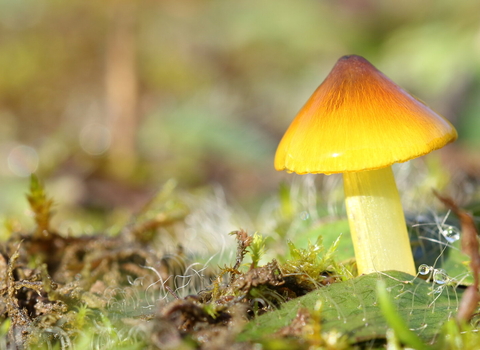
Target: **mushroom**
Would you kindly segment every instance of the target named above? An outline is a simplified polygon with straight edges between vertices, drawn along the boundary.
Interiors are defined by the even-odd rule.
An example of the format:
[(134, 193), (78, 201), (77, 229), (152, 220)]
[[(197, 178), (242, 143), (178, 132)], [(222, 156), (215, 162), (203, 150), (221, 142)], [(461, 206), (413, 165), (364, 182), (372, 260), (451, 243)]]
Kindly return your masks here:
[(440, 148), (458, 138), (456, 130), (447, 120), (433, 111), (422, 102), (410, 95), (384, 75), (363, 57), (351, 55), (340, 58), (332, 70), (299, 112), (281, 140), (275, 156), (275, 169), (299, 174), (316, 173), (332, 174), (343, 173), (346, 208), (359, 274), (391, 270), (396, 270), (416, 275), (415, 267), (403, 212), (391, 165), (398, 162), (405, 162)]

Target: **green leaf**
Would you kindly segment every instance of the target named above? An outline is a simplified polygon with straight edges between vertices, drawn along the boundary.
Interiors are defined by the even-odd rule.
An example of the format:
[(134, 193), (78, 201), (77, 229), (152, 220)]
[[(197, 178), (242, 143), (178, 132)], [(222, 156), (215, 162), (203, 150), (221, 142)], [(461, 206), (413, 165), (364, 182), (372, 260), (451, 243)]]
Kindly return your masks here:
[(390, 327), (392, 327), (399, 339), (404, 343), (418, 350), (427, 350), (431, 349), (429, 346), (422, 342), (418, 335), (411, 331), (402, 317), (399, 313), (393, 301), (392, 301), (386, 288), (385, 282), (383, 280), (379, 280), (377, 284), (377, 293), (379, 300), (381, 310)]
[(373, 339), (385, 339), (389, 326), (383, 315), (379, 305), (379, 298), (376, 291), (378, 281), (385, 282), (385, 288), (402, 318), (408, 326), (412, 330), (424, 341), (431, 341), (439, 332), (443, 324), (451, 317), (455, 315), (462, 291), (448, 287), (431, 284), (402, 272), (394, 271), (389, 271), (385, 273), (373, 273), (318, 289), (306, 295), (283, 304), (280, 309), (263, 315), (251, 321), (240, 336), (240, 340), (246, 340), (259, 341), (274, 338), (277, 331), (290, 324), (295, 317), (299, 308), (306, 308), (312, 311), (318, 301), (322, 301), (322, 330), (327, 332), (335, 330), (346, 334), (352, 344)]

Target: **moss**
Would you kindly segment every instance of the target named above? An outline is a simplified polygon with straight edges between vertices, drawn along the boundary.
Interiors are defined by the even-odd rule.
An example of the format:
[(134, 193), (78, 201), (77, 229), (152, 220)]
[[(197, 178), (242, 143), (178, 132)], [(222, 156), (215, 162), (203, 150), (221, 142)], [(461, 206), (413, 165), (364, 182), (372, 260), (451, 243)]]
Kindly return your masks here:
[[(65, 348), (142, 349), (254, 349), (259, 341), (265, 349), (344, 349), (381, 347), (387, 343), (400, 345), (395, 332), (388, 331), (388, 325), (378, 328), (374, 336), (366, 337), (359, 329), (353, 333), (343, 328), (330, 328), (329, 324), (344, 320), (347, 325), (355, 320), (361, 323), (367, 300), (375, 300), (375, 281), (357, 278), (353, 261), (338, 262), (338, 248), (345, 244), (341, 235), (337, 234), (337, 239), (328, 238), (329, 246), (323, 246), (322, 230), (305, 223), (300, 229), (318, 238), (302, 247), (305, 234), (300, 234), (300, 243), (292, 241), (287, 242), (288, 254), (274, 254), (280, 243), (271, 239), (271, 235), (255, 233), (251, 235), (243, 230), (231, 232), (237, 243), (236, 256), (221, 267), (199, 266), (195, 256), (188, 253), (188, 247), (178, 244), (175, 250), (159, 250), (165, 235), (174, 235), (178, 227), (183, 228), (190, 209), (176, 192), (174, 183), (170, 183), (116, 236), (99, 233), (93, 235), (74, 237), (56, 231), (51, 225), (53, 201), (37, 178), (32, 177), (28, 197), (36, 225), (30, 233), (13, 229), (9, 239), (0, 244), (0, 271), (4, 278), (0, 279), (0, 349), (16, 346), (37, 349)], [(462, 299), (463, 287), (450, 278), (450, 287), (428, 284), (404, 283), (406, 278), (398, 276), (389, 280), (396, 302), (406, 296), (416, 296), (409, 301), (409, 310), (422, 315), (422, 322), (429, 322), (429, 315), (439, 315), (443, 307), (453, 315)], [(442, 318), (434, 349), (454, 349), (459, 343), (472, 350), (479, 340), (474, 324), (447, 322)], [(271, 333), (261, 329), (260, 338), (245, 338), (245, 330), (253, 327), (267, 316), (282, 321), (283, 325)], [(334, 290), (350, 290), (347, 294), (354, 302), (349, 306), (342, 306), (337, 299), (340, 293), (336, 292), (322, 301), (316, 295), (327, 295)], [(380, 325), (381, 312), (370, 309), (367, 322)], [(288, 207), (291, 198), (279, 207), (292, 218), (300, 208)], [(297, 306), (285, 316), (280, 315), (292, 304)], [(310, 298), (313, 302), (302, 305), (304, 298)], [(425, 334), (425, 330), (417, 329), (418, 334)], [(414, 302), (425, 302), (413, 308)]]

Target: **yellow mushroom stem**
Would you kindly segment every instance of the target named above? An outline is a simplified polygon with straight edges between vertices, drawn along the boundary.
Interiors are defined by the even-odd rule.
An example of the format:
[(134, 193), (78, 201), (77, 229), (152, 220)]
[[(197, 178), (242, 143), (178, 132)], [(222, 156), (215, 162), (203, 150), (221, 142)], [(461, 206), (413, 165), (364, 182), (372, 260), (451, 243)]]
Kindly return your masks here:
[(391, 167), (381, 168), (381, 169), (357, 172), (343, 173), (346, 206), (350, 229), (354, 247), (358, 270), (359, 274), (366, 274), (377, 271), (398, 270), (415, 276), (416, 272), (403, 211), (395, 181)]

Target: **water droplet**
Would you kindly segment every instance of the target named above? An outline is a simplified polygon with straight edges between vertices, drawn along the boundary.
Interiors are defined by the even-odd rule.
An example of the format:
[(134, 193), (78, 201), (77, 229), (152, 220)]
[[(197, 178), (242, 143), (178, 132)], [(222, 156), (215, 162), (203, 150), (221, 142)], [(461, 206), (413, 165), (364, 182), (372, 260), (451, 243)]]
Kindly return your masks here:
[(300, 214), (300, 218), (303, 220), (305, 220), (309, 219), (310, 215), (307, 211), (302, 211)]
[(418, 273), (421, 275), (426, 275), (430, 273), (432, 268), (429, 266), (425, 264), (421, 264), (418, 268)]
[(448, 275), (444, 269), (435, 269), (433, 273), (433, 281), (438, 284), (442, 285), (448, 282), (450, 279)]
[(446, 226), (441, 232), (441, 233), (449, 243), (452, 243), (460, 239), (460, 232), (457, 227), (451, 226)]

